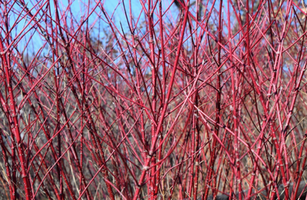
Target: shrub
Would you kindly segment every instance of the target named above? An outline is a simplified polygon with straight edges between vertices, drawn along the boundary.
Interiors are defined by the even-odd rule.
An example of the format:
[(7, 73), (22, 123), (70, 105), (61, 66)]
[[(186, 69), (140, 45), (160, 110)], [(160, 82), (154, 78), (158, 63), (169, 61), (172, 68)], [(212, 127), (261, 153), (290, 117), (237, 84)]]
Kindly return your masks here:
[[(294, 1), (225, 1), (175, 0), (121, 1), (115, 6), (114, 2), (94, 1), (16, 1), (1, 1), (1, 39), (0, 46), (1, 68), (0, 74), (1, 82), (0, 105), (2, 113), (0, 127), (2, 198), (11, 199), (188, 199), (215, 197), (222, 194), (240, 199), (254, 198), (261, 194), (270, 199), (279, 198), (294, 199), (301, 195), (298, 188), (305, 177), (306, 149), (305, 139), (306, 129), (306, 74), (306, 11), (304, 2)], [(278, 189), (282, 185), (282, 194)]]

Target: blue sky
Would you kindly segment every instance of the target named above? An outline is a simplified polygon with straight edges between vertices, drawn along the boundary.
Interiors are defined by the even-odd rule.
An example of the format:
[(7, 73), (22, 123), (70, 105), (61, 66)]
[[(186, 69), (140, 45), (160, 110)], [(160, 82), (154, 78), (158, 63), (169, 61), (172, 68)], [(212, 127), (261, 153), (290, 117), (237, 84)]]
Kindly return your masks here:
[[(22, 32), (23, 33), (27, 33), (23, 36), (18, 36), (22, 39), (18, 43), (18, 49), (22, 50), (25, 44), (30, 40), (27, 50), (37, 52), (45, 43), (44, 39), (37, 33), (38, 30), (33, 29), (33, 22), (30, 22), (30, 18), (29, 16), (22, 18), (17, 15), (22, 9), (21, 5), (15, 4), (14, 8), (17, 14), (13, 14), (11, 11), (10, 20), (10, 27), (16, 26), (12, 31), (13, 38)], [(109, 16), (113, 16), (112, 20), (118, 28), (121, 24), (124, 28), (124, 30), (128, 28), (124, 13), (122, 0), (102, 0), (103, 6), (107, 12)], [(76, 22), (80, 23), (88, 13), (87, 7), (83, 1), (75, 0), (76, 1), (68, 1), (64, 0), (66, 1), (59, 2), (59, 6), (60, 10), (64, 11), (68, 6), (69, 2), (71, 3), (72, 16)], [(103, 23), (102, 19), (98, 17), (98, 15), (102, 16), (101, 10), (98, 6), (91, 15), (89, 19), (89, 25), (94, 25), (91, 30), (91, 33), (95, 35), (101, 34), (103, 28), (108, 28), (108, 23)], [(43, 0), (44, 1), (25, 1), (28, 8), (34, 14), (38, 11), (40, 6), (46, 9), (46, 3), (43, 7), (42, 5), (47, 1)], [(142, 7), (139, 0), (131, 0), (131, 7), (132, 11), (135, 16), (139, 16)], [(96, 5), (96, 1), (88, 0), (86, 3), (90, 2), (91, 6), (89, 12), (92, 12), (95, 5)], [(51, 0), (50, 5), (52, 18), (55, 19), (53, 1)], [(172, 1), (167, 1), (163, 1), (163, 9), (167, 8)], [(125, 3), (127, 9), (129, 9), (129, 0), (124, 0), (124, 5)], [(44, 25), (43, 16), (37, 15), (37, 19), (41, 19)], [(71, 16), (68, 11), (66, 14), (68, 21)], [(174, 5), (171, 12), (178, 12)], [(22, 14), (25, 15), (25, 10)], [(17, 26), (15, 23), (18, 21)], [(31, 30), (28, 33), (27, 30)], [(40, 15), (42, 12), (39, 12)], [(141, 14), (144, 16), (144, 13)]]

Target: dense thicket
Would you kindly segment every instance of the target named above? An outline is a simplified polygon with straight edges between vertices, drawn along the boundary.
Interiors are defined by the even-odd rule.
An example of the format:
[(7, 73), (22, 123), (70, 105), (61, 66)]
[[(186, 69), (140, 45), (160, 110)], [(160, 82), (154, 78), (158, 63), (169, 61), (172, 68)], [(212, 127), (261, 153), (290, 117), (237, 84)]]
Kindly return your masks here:
[(304, 186), (306, 158), (306, 74), (306, 8), (303, 1), (287, 0), (280, 1), (268, 0), (199, 0), (163, 1), (159, 0), (90, 1), (8, 1), (2, 0), (0, 4), (0, 61), (0, 106), (1, 110), (0, 133), (1, 199), (205, 199), (222, 194), (240, 199), (260, 198), (273, 199), (279, 198), (296, 199)]

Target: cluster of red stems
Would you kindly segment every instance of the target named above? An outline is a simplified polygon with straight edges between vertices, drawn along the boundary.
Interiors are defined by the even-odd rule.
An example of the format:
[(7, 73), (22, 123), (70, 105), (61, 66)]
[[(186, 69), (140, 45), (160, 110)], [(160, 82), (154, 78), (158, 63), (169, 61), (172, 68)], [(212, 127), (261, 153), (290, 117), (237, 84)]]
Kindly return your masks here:
[[(307, 156), (306, 135), (306, 73), (306, 9), (303, 1), (287, 0), (199, 0), (165, 1), (159, 0), (119, 1), (115, 7), (107, 6), (107, 1), (72, 1), (64, 2), (44, 0), (32, 1), (17, 0), (13, 1), (1, 0), (0, 5), (0, 60), (0, 136), (0, 175), (1, 199), (150, 199), (203, 199), (221, 194), (238, 194), (237, 199), (252, 199), (265, 190), (268, 199), (279, 198), (278, 185), (283, 183), (285, 198), (292, 199), (297, 195), (298, 185), (305, 177), (304, 171)], [(290, 192), (290, 182), (294, 189)]]

